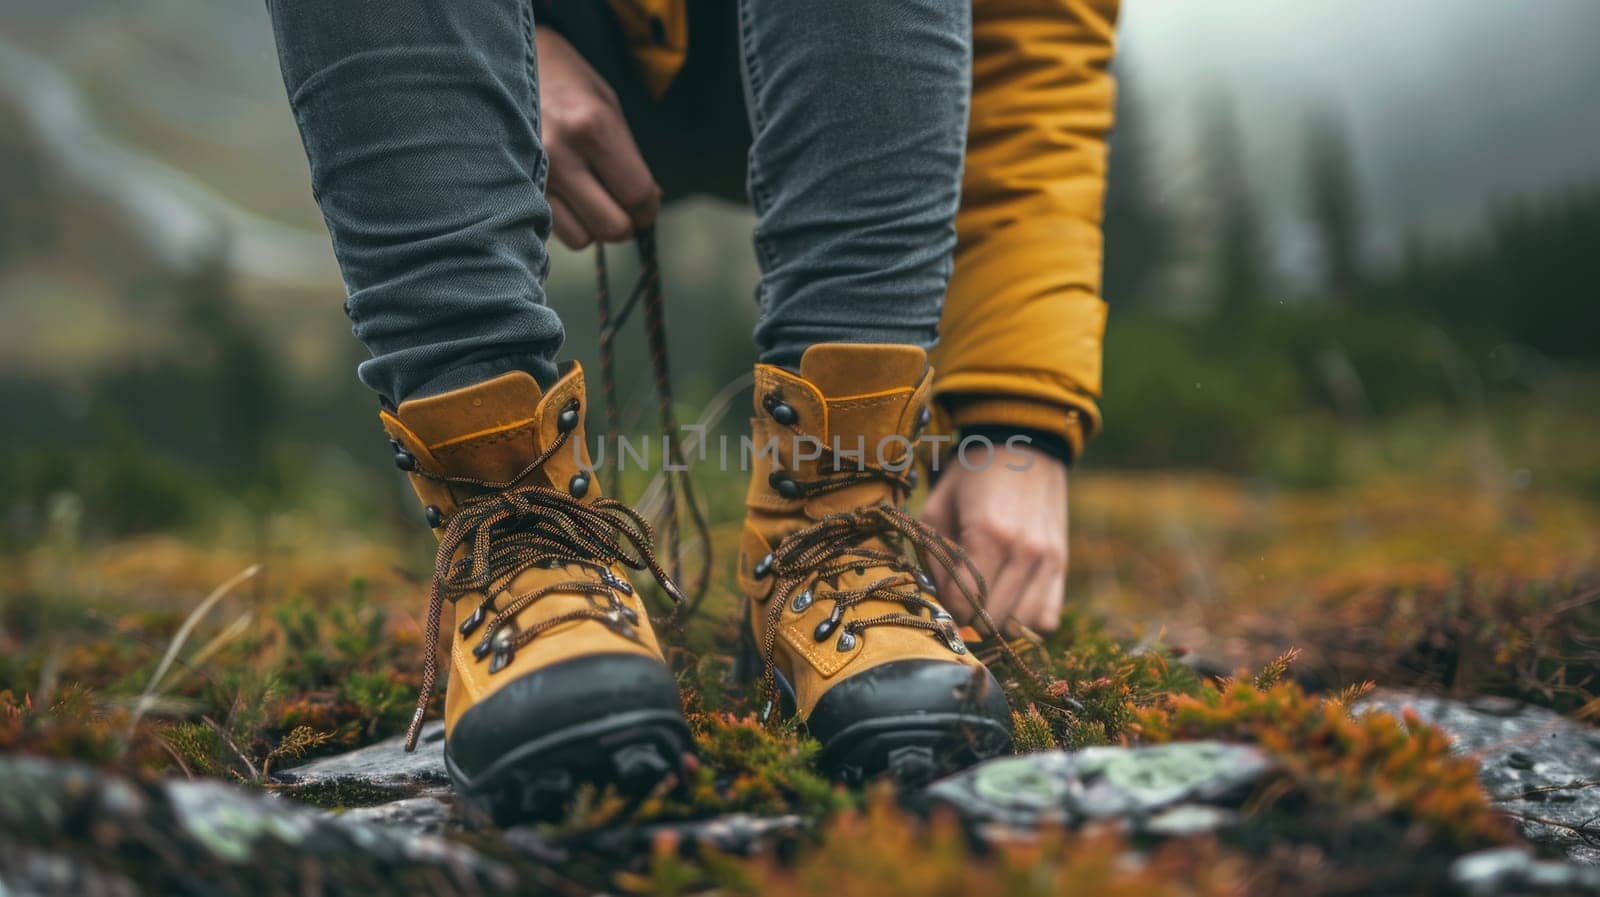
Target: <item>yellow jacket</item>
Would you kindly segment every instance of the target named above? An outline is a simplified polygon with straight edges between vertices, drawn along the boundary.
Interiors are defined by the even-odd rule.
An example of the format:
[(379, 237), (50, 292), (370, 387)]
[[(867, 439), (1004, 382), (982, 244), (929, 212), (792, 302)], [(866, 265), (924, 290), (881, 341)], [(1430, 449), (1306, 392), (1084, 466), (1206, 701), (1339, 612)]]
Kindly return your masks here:
[[(1106, 310), (1100, 295), (1102, 256), (1101, 222), (1107, 158), (1106, 140), (1113, 122), (1114, 86), (1108, 67), (1114, 53), (1114, 27), (1121, 0), (973, 0), (973, 92), (955, 263), (933, 361), (936, 370), (935, 393), (946, 427), (997, 425), (1046, 431), (1066, 439), (1076, 456), (1100, 425), (1101, 356)], [(688, 40), (686, 0), (611, 0), (646, 81), (659, 95), (684, 63)]]

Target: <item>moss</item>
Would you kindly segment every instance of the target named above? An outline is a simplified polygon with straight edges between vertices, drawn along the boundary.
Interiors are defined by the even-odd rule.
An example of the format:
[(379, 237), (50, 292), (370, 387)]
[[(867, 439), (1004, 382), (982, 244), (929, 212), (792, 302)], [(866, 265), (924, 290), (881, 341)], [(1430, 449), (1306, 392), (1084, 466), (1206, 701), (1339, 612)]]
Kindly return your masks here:
[(1158, 644), (1133, 646), (1111, 633), (1103, 618), (1074, 610), (1064, 615), (1060, 628), (1046, 641), (1015, 646), (1010, 654), (988, 647), (982, 655), (1003, 678), (1012, 707), (1027, 707), (1048, 725), (1053, 743), (1067, 749), (1116, 743), (1126, 737), (1141, 708), (1152, 706), (1169, 694), (1193, 692), (1201, 686), (1197, 675), (1177, 661), (1176, 654)]
[(1052, 731), (1048, 720), (1040, 713), (1036, 704), (1029, 703), (1025, 711), (1013, 711), (1013, 738), (1015, 751), (1020, 754), (1058, 749), (1058, 744)]
[(373, 806), (416, 795), (416, 789), (380, 786), (364, 780), (354, 779), (335, 779), (301, 784), (271, 786), (270, 790), (301, 802), (326, 809), (346, 809)]
[(1329, 838), (1379, 822), (1406, 831), (1409, 845), (1465, 850), (1508, 841), (1511, 833), (1478, 780), (1472, 759), (1452, 754), (1447, 735), (1409, 715), (1402, 720), (1383, 713), (1353, 715), (1339, 700), (1309, 696), (1294, 683), (1282, 682), (1263, 688), (1241, 678), (1193, 695), (1175, 695), (1166, 705), (1141, 711), (1138, 727), (1141, 737), (1154, 743), (1206, 738), (1256, 743), (1272, 754), (1285, 773), (1272, 798), (1301, 800)]
[(1452, 577), (1429, 577), (1407, 583), (1367, 579), (1332, 582), (1298, 613), (1297, 629), (1312, 621), (1321, 622), (1316, 637), (1308, 643), (1305, 663), (1322, 682), (1339, 683), (1370, 678), (1386, 685), (1433, 688), (1459, 694), (1495, 694), (1571, 712), (1600, 698), (1600, 573), (1535, 579), (1462, 572)]

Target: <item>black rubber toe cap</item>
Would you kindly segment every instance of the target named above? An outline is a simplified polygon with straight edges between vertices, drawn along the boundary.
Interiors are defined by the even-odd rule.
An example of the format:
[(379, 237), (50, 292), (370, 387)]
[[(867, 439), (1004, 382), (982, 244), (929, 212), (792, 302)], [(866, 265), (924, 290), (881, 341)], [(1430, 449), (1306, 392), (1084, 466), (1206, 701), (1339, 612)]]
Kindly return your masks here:
[(566, 729), (594, 723), (611, 716), (654, 710), (682, 714), (676, 681), (662, 662), (638, 654), (601, 654), (573, 659), (521, 676), (466, 711), (453, 728), (446, 745), (452, 761), (465, 775), (473, 776), (535, 740), (546, 739)]
[(959, 663), (927, 659), (892, 661), (850, 677), (829, 689), (818, 702), (806, 722), (810, 734), (825, 745), (848, 728), (872, 720), (938, 715), (991, 720), (1009, 732), (1011, 713), (1001, 687), (990, 672)]

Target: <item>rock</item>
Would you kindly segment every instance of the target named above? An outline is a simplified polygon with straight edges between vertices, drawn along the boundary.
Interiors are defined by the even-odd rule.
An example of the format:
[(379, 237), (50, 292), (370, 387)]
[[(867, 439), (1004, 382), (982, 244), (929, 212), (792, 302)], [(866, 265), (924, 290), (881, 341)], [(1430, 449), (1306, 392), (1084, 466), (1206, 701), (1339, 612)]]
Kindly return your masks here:
[(1030, 829), (1044, 824), (1073, 825), (1092, 820), (1125, 819), (1134, 830), (1148, 834), (1197, 833), (1231, 823), (1237, 816), (1223, 811), (1232, 810), (1273, 767), (1266, 755), (1254, 747), (1216, 742), (1191, 742), (1135, 748), (1103, 747), (1071, 752), (1054, 751), (993, 760), (930, 785), (926, 795), (931, 804), (951, 807), (973, 826)]
[(358, 781), (374, 787), (402, 791), (449, 787), (443, 756), (444, 722), (436, 721), (424, 727), (417, 749), (410, 753), (404, 751), (404, 736), (398, 736), (349, 752), (320, 759), (277, 773), (274, 777), (277, 781), (294, 786), (303, 786)]
[(1088, 787), (1078, 798), (1081, 812), (1090, 817), (1132, 814), (1144, 815), (1181, 802), (1235, 805), (1249, 795), (1248, 791), (1274, 767), (1267, 755), (1253, 746), (1215, 742), (1186, 742), (1137, 748), (1095, 747), (1078, 752), (1078, 776)]
[(1451, 883), (1468, 895), (1537, 894), (1600, 894), (1600, 868), (1565, 862), (1537, 859), (1531, 850), (1521, 847), (1506, 847), (1482, 851), (1461, 857), (1452, 864), (1450, 874)]
[(281, 794), (343, 814), (345, 818), (391, 826), (416, 833), (435, 834), (459, 828), (461, 820), (443, 761), (444, 722), (438, 720), (424, 727), (416, 751), (406, 753), (402, 735), (338, 755), (321, 758), (274, 774)]
[(1145, 833), (1162, 837), (1182, 837), (1199, 835), (1218, 831), (1234, 826), (1239, 821), (1239, 813), (1234, 810), (1197, 804), (1181, 804), (1160, 812), (1148, 819), (1142, 829)]
[[(1600, 837), (1600, 787), (1593, 784), (1600, 781), (1600, 740), (1593, 729), (1543, 708), (1513, 702), (1503, 698), (1479, 698), (1466, 702), (1406, 691), (1380, 691), (1364, 702), (1366, 708), (1400, 714), (1409, 708), (1421, 720), (1450, 733), (1455, 751), (1473, 756), (1480, 764), (1480, 779), (1501, 807), (1517, 816), (1523, 833), (1530, 841), (1555, 847), (1575, 862), (1600, 864), (1595, 838)], [(1587, 839), (1573, 828), (1592, 832)]]
[(21, 756), (0, 756), (0, 870), (5, 870), (2, 890), (8, 893), (157, 894), (181, 893), (352, 894), (405, 890), (450, 894), (510, 892), (517, 878), (506, 865), (444, 838), (321, 811), (217, 781), (134, 782), (78, 764)]
[(343, 819), (388, 826), (418, 833), (439, 834), (456, 823), (455, 803), (448, 791), (436, 795), (432, 794), (411, 798), (406, 798), (374, 806), (350, 809), (338, 813)]

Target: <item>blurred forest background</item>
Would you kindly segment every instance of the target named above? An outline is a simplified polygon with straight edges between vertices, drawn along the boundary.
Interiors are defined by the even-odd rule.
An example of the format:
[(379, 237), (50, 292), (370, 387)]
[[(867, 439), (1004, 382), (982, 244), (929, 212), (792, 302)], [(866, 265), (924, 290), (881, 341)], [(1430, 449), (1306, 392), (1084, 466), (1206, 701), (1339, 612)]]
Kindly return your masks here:
[[(1113, 148), (1105, 293), (1112, 309), (1106, 371), (1106, 430), (1083, 463), (1077, 482), (1118, 482), (1126, 496), (1150, 495), (1171, 471), (1209, 471), (1252, 495), (1308, 494), (1384, 477), (1496, 498), (1533, 491), (1589, 507), (1600, 502), (1599, 305), (1594, 276), (1600, 236), (1600, 4), (1579, 0), (1507, 5), (1469, 1), (1298, 3), (1263, 12), (1247, 1), (1128, 0), (1123, 32), (1120, 126)], [(373, 420), (377, 405), (352, 374), (361, 353), (340, 310), (342, 295), (276, 65), (266, 14), (260, 0), (60, 0), (0, 5), (0, 409), (0, 546), (21, 551), (63, 531), (94, 542), (161, 531), (250, 545), (282, 532), (349, 532), (420, 547), (425, 538)], [(754, 274), (745, 210), (694, 200), (674, 208), (662, 229), (675, 375), (687, 410), (748, 369)], [(589, 259), (561, 252), (549, 291), (570, 323), (572, 350), (588, 359), (595, 343)], [(624, 371), (636, 420), (648, 422), (643, 366)], [(1572, 533), (1584, 558), (1593, 559), (1593, 537)]]

